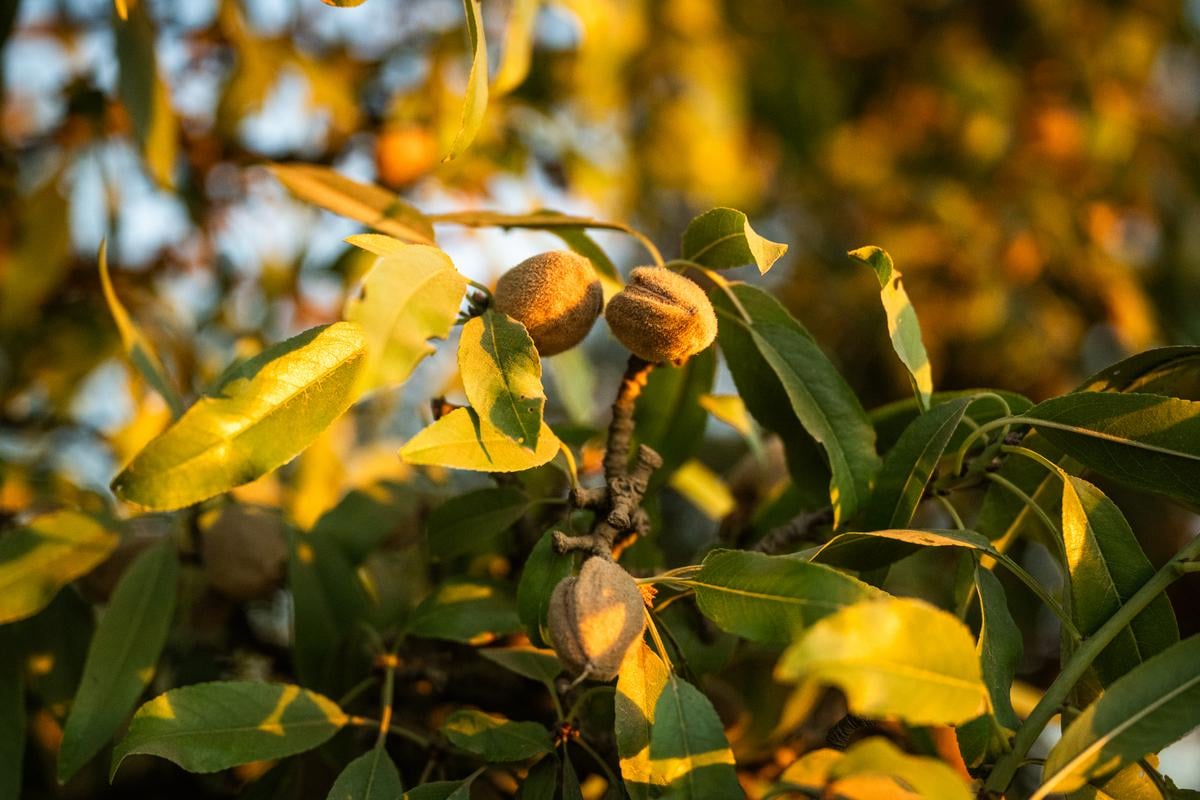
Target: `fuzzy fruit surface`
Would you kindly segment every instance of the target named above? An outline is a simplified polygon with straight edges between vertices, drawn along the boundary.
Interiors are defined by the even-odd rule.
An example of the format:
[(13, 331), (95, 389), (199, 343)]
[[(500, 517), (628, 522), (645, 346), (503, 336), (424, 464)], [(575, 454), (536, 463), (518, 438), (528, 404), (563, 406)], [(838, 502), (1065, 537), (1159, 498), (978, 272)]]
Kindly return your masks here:
[(499, 280), (494, 291), (494, 308), (525, 325), (541, 357), (550, 356), (574, 347), (587, 335), (604, 306), (601, 286), (589, 261), (578, 254), (568, 251), (552, 251), (533, 256), (509, 270)]
[(642, 596), (634, 579), (621, 567), (604, 556), (593, 556), (586, 561), (577, 577), (568, 577), (559, 582), (552, 593), (548, 616), (552, 644), (561, 661), (572, 673), (607, 682), (616, 676), (627, 651), (641, 639), (645, 625)]
[(633, 270), (628, 285), (611, 299), (605, 312), (606, 319), (615, 337), (634, 354), (650, 362), (683, 361), (708, 347), (714, 341), (717, 331), (717, 320), (712, 304), (701, 287), (684, 276), (662, 267), (640, 267)]

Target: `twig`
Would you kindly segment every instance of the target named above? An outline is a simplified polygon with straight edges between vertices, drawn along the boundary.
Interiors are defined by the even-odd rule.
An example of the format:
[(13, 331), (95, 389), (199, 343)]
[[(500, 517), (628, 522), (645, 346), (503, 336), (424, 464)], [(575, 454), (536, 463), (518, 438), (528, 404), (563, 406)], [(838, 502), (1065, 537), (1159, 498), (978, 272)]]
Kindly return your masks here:
[(804, 540), (818, 526), (833, 523), (833, 510), (831, 506), (809, 512), (803, 512), (785, 524), (769, 531), (750, 549), (756, 551), (771, 555), (781, 554), (793, 551), (796, 544)]

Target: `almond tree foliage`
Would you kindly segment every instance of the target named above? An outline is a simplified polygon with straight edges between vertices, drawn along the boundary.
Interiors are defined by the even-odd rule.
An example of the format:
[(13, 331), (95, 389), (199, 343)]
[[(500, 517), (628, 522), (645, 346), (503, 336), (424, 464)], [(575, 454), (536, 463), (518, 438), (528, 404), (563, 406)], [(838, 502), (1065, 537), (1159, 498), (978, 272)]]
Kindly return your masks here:
[[(1182, 635), (1167, 589), (1200, 570), (1200, 537), (1151, 559), (1112, 494), (1134, 492), (1156, 509), (1200, 509), (1200, 346), (1148, 348), (1038, 402), (1008, 389), (941, 389), (900, 264), (877, 245), (849, 249), (844, 266), (876, 278), (880, 314), (846, 308), (855, 335), (889, 343), (912, 396), (877, 406), (855, 391), (822, 343), (773, 292), (767, 276), (789, 247), (759, 234), (747, 213), (720, 205), (653, 237), (632, 224), (546, 209), (464, 208), (444, 213), (320, 163), (287, 161), (265, 167), (294, 197), (369, 229), (346, 238), (348, 291), (333, 311), (276, 337), (265, 323), (234, 347), (170, 343), (147, 321), (163, 298), (132, 304), (103, 244), (86, 290), (105, 306), (139, 400), (139, 415), (112, 446), (123, 457), (107, 496), (60, 482), (31, 501), (5, 496), (0, 562), (0, 797), (133, 795), (179, 784), (197, 796), (395, 798), (987, 797), (1158, 798), (1185, 796), (1158, 768), (1157, 753), (1200, 725), (1200, 637)], [(147, 5), (125, 1), (113, 9), (122, 101), (148, 174), (167, 187), (176, 179), (180, 130), (162, 82)], [(478, 0), (463, 0), (466, 77), (440, 157), (468, 159), (494, 102), (526, 81), (537, 2), (511, 3), (498, 69), (489, 71), (487, 18)], [(512, 266), (494, 287), (469, 279), (440, 245), (464, 229), (532, 230), (564, 247)], [(239, 70), (314, 69), (303, 50), (284, 40), (239, 48)], [(1058, 662), (1050, 675), (1024, 675), (1022, 651), (1050, 631)], [(604, 372), (580, 342), (592, 330), (626, 361), (620, 375)], [(249, 79), (221, 102), (231, 125), (261, 85)], [(248, 35), (236, 3), (221, 4), (219, 23), (228, 37)], [(10, 281), (35, 306), (45, 277), (28, 268)], [(738, 435), (719, 444), (705, 435), (710, 415)], [(1064, 734), (1046, 753), (1034, 747), (1056, 717)], [(57, 245), (48, 234), (22, 245), (22, 259)], [(393, 404), (415, 392), (424, 413)], [(631, 251), (640, 268), (617, 269)], [(13, 320), (27, 311), (5, 297)]]

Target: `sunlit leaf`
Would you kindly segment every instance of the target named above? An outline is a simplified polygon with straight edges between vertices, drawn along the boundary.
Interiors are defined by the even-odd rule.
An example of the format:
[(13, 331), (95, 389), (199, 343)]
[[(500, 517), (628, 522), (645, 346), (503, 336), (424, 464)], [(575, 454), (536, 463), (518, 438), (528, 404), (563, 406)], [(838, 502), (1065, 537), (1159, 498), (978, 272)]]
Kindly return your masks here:
[(115, 774), (123, 760), (130, 755), (147, 754), (165, 758), (191, 772), (213, 772), (253, 761), (281, 758), (312, 749), (330, 738), (349, 721), (344, 712), (330, 699), (294, 685), (239, 681), (196, 684), (171, 690), (144, 704), (135, 714), (127, 732), (113, 751), (111, 774)]
[[(886, 453), (893, 447), (903, 433), (922, 412), (920, 405), (915, 397), (909, 397), (873, 408), (867, 414), (877, 434), (877, 446), (880, 453)], [(990, 388), (935, 392), (930, 400), (933, 407), (964, 397), (974, 397), (983, 393), (1000, 396), (1013, 414), (1020, 414), (1035, 405), (1027, 398), (1014, 392)], [(994, 399), (981, 399), (968, 407), (965, 416), (980, 425), (1008, 414), (1003, 405)], [(961, 444), (970, 433), (970, 428), (958, 428), (946, 449), (952, 451)]]
[[(1062, 532), (1066, 550), (1072, 600), (1070, 607), (1073, 620), (1083, 637), (1091, 636), (1134, 594), (1152, 577), (1155, 571), (1121, 512), (1113, 502), (1090, 482), (1063, 473)], [(1092, 686), (1088, 680), (1076, 688), (1076, 700), (1084, 704), (1099, 695), (1101, 689), (1150, 657), (1164, 650), (1179, 640), (1178, 626), (1168, 597), (1160, 594), (1122, 630), (1091, 664), (1101, 686)]]
[(154, 348), (136, 325), (118, 298), (112, 283), (106, 256), (107, 242), (102, 240), (98, 258), (101, 286), (111, 315), (118, 329), (127, 357), (148, 384), (164, 398), (176, 418), (184, 411), (183, 403), (171, 382)]
[(1194, 636), (1175, 644), (1135, 668), (1109, 686), (1101, 697), (1085, 709), (1065, 730), (1062, 738), (1051, 750), (1046, 759), (1041, 786), (1035, 796), (1040, 798), (1049, 793), (1065, 793), (1081, 787), (1091, 778), (1102, 778), (1147, 755), (1158, 751), (1185, 735), (1200, 724), (1200, 674), (1195, 667), (1200, 661), (1200, 636)]
[[(885, 738), (876, 736), (867, 738), (855, 743), (843, 753), (830, 749), (820, 749), (808, 753), (781, 774), (781, 783), (845, 800), (880, 800), (885, 797), (905, 796), (903, 789), (910, 789), (916, 797), (943, 800), (970, 800), (975, 796), (969, 786), (950, 766), (934, 758), (905, 753)], [(888, 778), (896, 792), (891, 791), (863, 778)]]
[(105, 559), (119, 543), (119, 535), (99, 519), (79, 511), (61, 510), (38, 516), (25, 525), (0, 536), (0, 625), (31, 616), (46, 607), (62, 587), (89, 572)]
[[(788, 430), (779, 430), (776, 421), (781, 410), (775, 406), (774, 397), (782, 393), (799, 423), (823, 448), (832, 470), (830, 496), (835, 515), (835, 527), (854, 516), (867, 499), (880, 462), (874, 448), (874, 432), (856, 396), (806, 330), (775, 299), (761, 289), (737, 283), (729, 289), (751, 319), (745, 321), (731, 299), (718, 289), (712, 296), (719, 318), (719, 339), (735, 381), (750, 410), (759, 421), (786, 437)], [(770, 367), (770, 373), (764, 373), (756, 358)], [(752, 343), (753, 352), (745, 346)]]
[(33, 190), (21, 195), (20, 202), (15, 208), (15, 232), (7, 234), (8, 240), (0, 251), (0, 329), (13, 330), (28, 322), (42, 308), (47, 297), (63, 283), (71, 268), (73, 250), (71, 236), (63, 236), (63, 222), (71, 214), (68, 199), (60, 190), (61, 172), (55, 172)]
[(358, 292), (347, 299), (343, 312), (344, 319), (361, 325), (367, 342), (368, 359), (363, 378), (366, 388), (375, 388), (404, 383), (420, 361), (436, 351), (429, 339), (446, 339), (455, 323), (468, 284), (444, 252), (434, 246), (407, 244), (375, 233), (350, 237), (347, 241), (380, 257), (363, 278)]
[(332, 7), (345, 8), (350, 8), (362, 5), (367, 0), (322, 0), (323, 3)]
[(448, 153), (443, 160), (448, 161), (462, 154), (474, 140), (482, 124), (488, 101), (488, 58), (481, 0), (463, 0), (469, 43), (472, 54), (471, 68), (469, 73), (461, 120), (458, 131)]
[(1084, 381), (1077, 391), (1117, 391), (1165, 395), (1190, 400), (1200, 400), (1200, 345), (1182, 345), (1149, 349), (1122, 360), (1094, 374)]
[(531, 640), (536, 644), (549, 643), (547, 619), (551, 593), (560, 581), (570, 575), (573, 569), (573, 558), (569, 555), (559, 555), (553, 548), (553, 529), (543, 534), (525, 560), (517, 590), (517, 607), (520, 618)]
[(492, 87), (492, 92), (497, 96), (506, 94), (521, 84), (528, 73), (532, 58), (533, 36), (540, 0), (513, 0), (505, 32), (501, 60)]
[(698, 459), (689, 459), (672, 474), (669, 480), (670, 487), (681, 495), (711, 520), (719, 521), (734, 510), (736, 502), (729, 488), (723, 479)]
[(1168, 783), (1160, 776), (1152, 776), (1144, 761), (1127, 766), (1109, 777), (1090, 779), (1088, 784), (1070, 794), (1068, 800), (1189, 800), (1195, 800), (1195, 794), (1178, 791), (1166, 794)]
[(1085, 466), (1104, 476), (1142, 490), (1175, 498), (1196, 505), (1200, 504), (1200, 403), (1155, 395), (1102, 392), (1082, 392), (1070, 394), (1044, 401), (1023, 414), (1021, 418), (1032, 423), (1041, 435)]
[(692, 686), (678, 678), (646, 644), (630, 648), (619, 672), (615, 702), (615, 731), (622, 775), (627, 790), (632, 800), (645, 800), (652, 797), (703, 798), (734, 798), (742, 796), (733, 768), (734, 761), (721, 724), (707, 698)]
[(541, 361), (530, 335), (522, 324), (502, 313), (490, 309), (463, 325), (458, 352), (458, 363), (465, 393), (471, 406), (481, 418), (488, 420), (493, 427), (531, 451), (536, 451), (546, 398), (541, 379), (542, 373)]
[(488, 544), (522, 517), (529, 506), (529, 499), (523, 492), (512, 487), (502, 487), (476, 490), (447, 500), (430, 514), (426, 526), (431, 554), (437, 558), (446, 559), (474, 551)]
[(407, 624), (407, 630), (411, 635), (476, 644), (483, 644), (520, 629), (520, 621), (513, 606), (513, 601), (494, 584), (480, 580), (452, 579), (441, 584), (413, 610)]
[(57, 775), (60, 782), (65, 782), (100, 750), (130, 714), (155, 673), (158, 661), (172, 623), (179, 572), (179, 563), (173, 540), (165, 539), (139, 555), (119, 581), (90, 644), (82, 678), (65, 727), (58, 755)]
[(534, 722), (518, 722), (473, 709), (461, 709), (451, 714), (442, 727), (442, 731), (451, 743), (462, 749), (476, 754), (491, 762), (506, 762), (519, 761), (552, 751), (554, 746), (548, 730), (541, 724)]
[(850, 251), (849, 256), (870, 266), (875, 272), (881, 287), (881, 301), (887, 317), (888, 328), (894, 351), (907, 370), (915, 393), (923, 408), (929, 410), (933, 389), (931, 365), (923, 342), (918, 318), (902, 282), (902, 277), (887, 252), (876, 246), (868, 246)]
[(403, 792), (403, 787), (399, 771), (384, 747), (380, 745), (356, 758), (347, 765), (338, 776), (328, 795), (326, 800), (399, 800)]
[(494, 472), (515, 472), (534, 468), (549, 462), (559, 451), (559, 439), (543, 421), (538, 437), (537, 451), (531, 451), (516, 442), (468, 408), (458, 408), (422, 430), (402, 447), (399, 455), (410, 464), (436, 465), (467, 470)]
[(706, 555), (701, 570), (686, 584), (695, 591), (699, 609), (725, 631), (756, 641), (786, 643), (807, 626), (846, 606), (877, 595), (877, 590), (845, 574), (824, 566), (782, 556), (770, 556), (749, 551), (717, 550)]
[(151, 175), (162, 187), (174, 188), (174, 164), (178, 153), (178, 125), (170, 104), (170, 92), (163, 80), (155, 56), (155, 33), (144, 3), (138, 3), (128, 9), (128, 18), (115, 25), (115, 44), (119, 69), (118, 93), (130, 116), (135, 134), (144, 154)]
[(348, 178), (326, 167), (299, 163), (272, 164), (267, 169), (296, 196), (338, 215), (348, 217), (408, 243), (433, 245), (434, 241), (433, 227), (421, 212), (394, 193), (375, 185), (363, 184)]
[(720, 269), (753, 264), (764, 275), (778, 259), (787, 252), (788, 246), (765, 239), (754, 231), (745, 213), (729, 208), (714, 208), (694, 218), (689, 224), (682, 238), (682, 258), (708, 267)]
[(486, 648), (478, 651), (481, 656), (519, 675), (542, 683), (554, 691), (554, 681), (563, 669), (562, 665), (554, 651), (527, 647), (511, 647), (507, 648)]
[(812, 561), (835, 566), (860, 570), (873, 570), (890, 564), (915, 552), (923, 547), (960, 547), (991, 555), (998, 554), (988, 539), (977, 532), (965, 530), (903, 529), (884, 529), (864, 532), (850, 532), (833, 537), (810, 557)]
[(787, 681), (815, 680), (836, 686), (845, 693), (850, 712), (865, 717), (896, 717), (914, 725), (958, 724), (974, 718), (988, 709), (988, 692), (983, 683), (973, 636), (959, 619), (919, 600), (904, 598), (883, 598), (850, 605), (813, 624), (786, 650), (776, 668), (776, 678)]
[(149, 443), (113, 481), (113, 490), (125, 500), (162, 511), (185, 507), (260, 477), (292, 459), (352, 403), (359, 375), (365, 364), (366, 346), (361, 327), (352, 323), (337, 323), (312, 329), (269, 348), (230, 371), (217, 386), (204, 394), (177, 422)]

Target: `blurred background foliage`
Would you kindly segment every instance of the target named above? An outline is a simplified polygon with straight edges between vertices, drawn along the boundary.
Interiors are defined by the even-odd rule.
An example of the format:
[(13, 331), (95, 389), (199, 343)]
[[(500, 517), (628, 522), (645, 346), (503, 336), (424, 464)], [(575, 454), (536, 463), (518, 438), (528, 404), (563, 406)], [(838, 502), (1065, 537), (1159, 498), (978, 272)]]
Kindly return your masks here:
[[(108, 0), (6, 0), (0, 17), (0, 514), (65, 504), (101, 509), (112, 503), (106, 484), (125, 461), (170, 421), (169, 411), (126, 365), (99, 286), (94, 254), (107, 235), (117, 292), (151, 338), (187, 396), (209, 384), (230, 361), (306, 327), (336, 319), (346, 290), (368, 264), (341, 240), (359, 227), (294, 200), (260, 165), (292, 160), (324, 164), (399, 191), (426, 212), (484, 208), (515, 212), (546, 208), (632, 222), (663, 244), (674, 242), (692, 215), (715, 204), (744, 208), (764, 235), (792, 246), (766, 282), (830, 353), (869, 408), (908, 395), (908, 381), (890, 353), (874, 277), (843, 254), (871, 242), (892, 253), (918, 310), (938, 387), (997, 386), (1040, 398), (1070, 389), (1090, 371), (1150, 345), (1200, 341), (1200, 3), (1195, 0), (955, 2), (940, 0), (546, 0), (536, 12), (528, 77), (506, 93), (494, 89), (481, 134), (464, 156), (440, 163), (457, 129), (469, 61), (459, 0), (372, 0), (354, 9), (332, 9), (315, 0), (138, 0), (120, 26)], [(395, 457), (397, 444), (429, 420), (428, 397), (455, 396), (453, 346), (446, 346), (398, 393), (375, 397), (336, 425), (290, 467), (234, 492), (246, 504), (283, 509), (290, 524), (308, 529), (351, 490), (363, 490), (364, 520), (388, 508), (395, 570), (418, 530), (412, 522), (447, 492), (447, 475), (415, 474)], [(601, 325), (585, 350), (549, 359), (551, 419), (571, 420), (586, 437), (599, 424), (623, 356)], [(465, 273), (486, 283), (527, 255), (561, 245), (547, 233), (444, 230), (438, 240)], [(483, 2), (494, 79), (506, 54), (513, 1)], [(737, 471), (728, 503), (703, 471), (692, 477), (718, 500), (698, 518), (721, 517), (739, 494)], [(641, 253), (619, 235), (596, 236), (625, 271)], [(1191, 520), (1147, 517), (1128, 503), (1136, 527), (1180, 532)], [(1058, 643), (1047, 637), (1027, 655), (1027, 674), (1053, 661)], [(716, 525), (663, 546), (685, 559)], [(403, 606), (425, 591), (415, 582), (384, 588)], [(1146, 548), (1156, 562), (1174, 549), (1168, 536)], [(704, 460), (722, 470), (734, 459), (717, 448)], [(729, 428), (713, 423), (710, 438), (737, 441)], [(595, 449), (585, 452), (584, 470), (598, 468)], [(716, 390), (733, 391), (723, 370)]]

